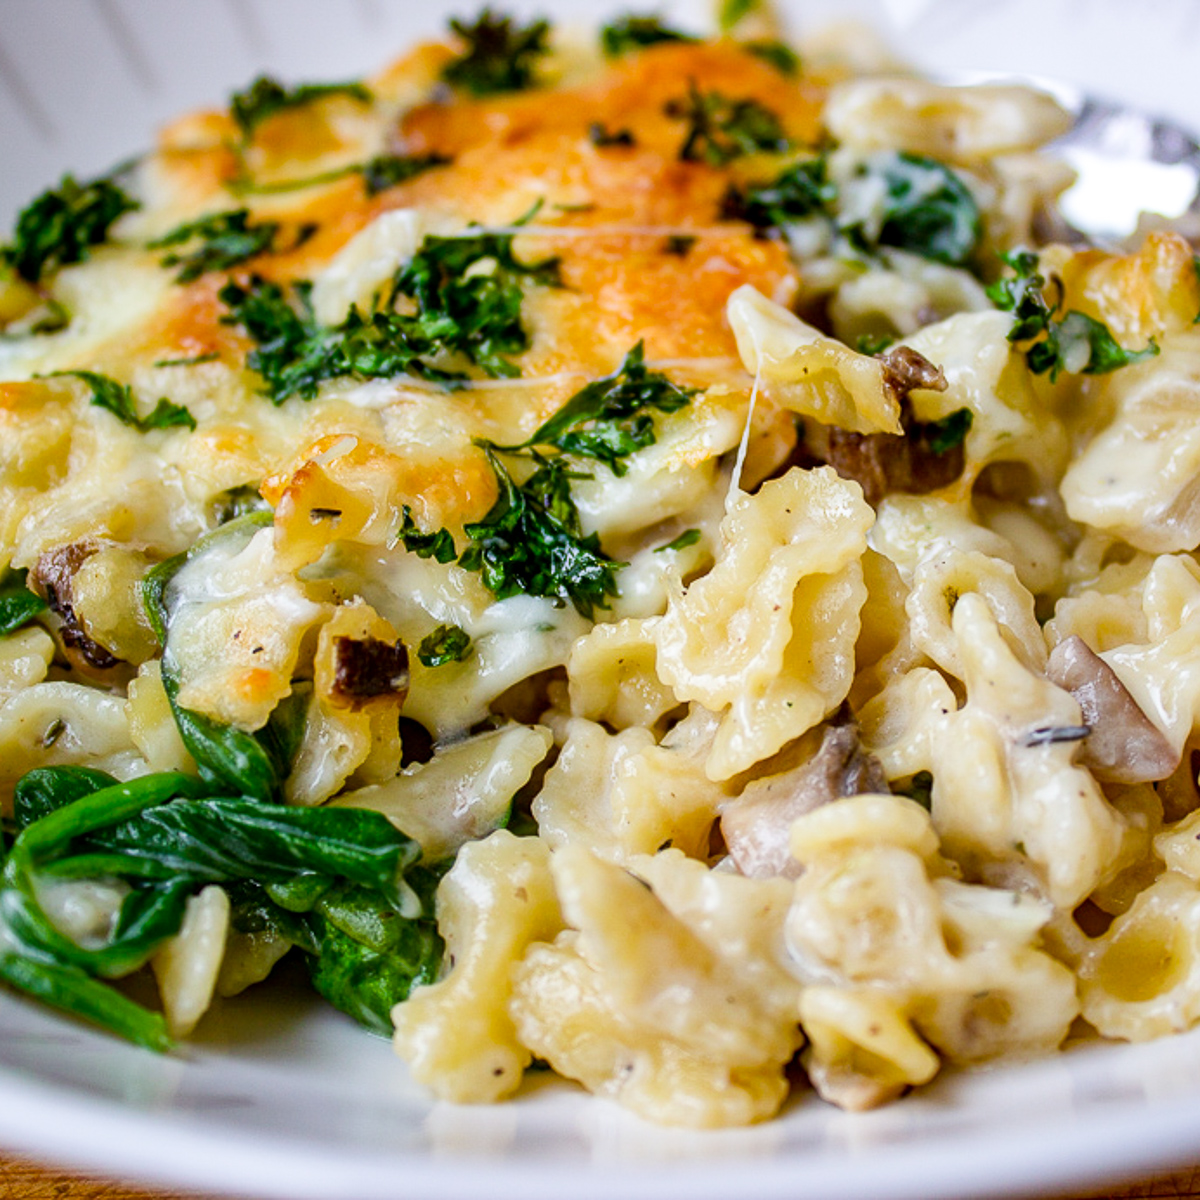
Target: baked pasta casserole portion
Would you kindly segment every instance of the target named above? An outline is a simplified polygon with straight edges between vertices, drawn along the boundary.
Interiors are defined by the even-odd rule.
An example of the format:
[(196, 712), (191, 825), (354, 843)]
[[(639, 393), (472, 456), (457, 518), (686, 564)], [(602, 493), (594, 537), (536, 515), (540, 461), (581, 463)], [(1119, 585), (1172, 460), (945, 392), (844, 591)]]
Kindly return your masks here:
[[(1200, 284), (1190, 243), (1162, 229), (1120, 248), (1086, 245), (1055, 212), (1071, 172), (1040, 148), (1072, 125), (1048, 95), (1016, 86), (946, 87), (834, 37), (792, 49), (760, 11), (707, 38), (629, 13), (586, 35), (485, 10), (366, 81), (293, 84), (262, 76), (219, 108), (178, 119), (144, 158), (91, 182), (67, 176), (25, 207), (0, 254), (0, 799), (0, 977), (8, 986), (161, 1051), (290, 954), (330, 1002), (392, 1040), (414, 1079), (441, 1099), (484, 1103), (512, 1095), (533, 1062), (658, 1122), (720, 1127), (770, 1118), (799, 1080), (849, 1110), (891, 1101), (948, 1065), (1051, 1053), (1071, 1034), (1140, 1040), (1189, 1028), (1200, 1016), (1200, 419)], [(149, 970), (161, 1005), (146, 1008), (119, 981)]]

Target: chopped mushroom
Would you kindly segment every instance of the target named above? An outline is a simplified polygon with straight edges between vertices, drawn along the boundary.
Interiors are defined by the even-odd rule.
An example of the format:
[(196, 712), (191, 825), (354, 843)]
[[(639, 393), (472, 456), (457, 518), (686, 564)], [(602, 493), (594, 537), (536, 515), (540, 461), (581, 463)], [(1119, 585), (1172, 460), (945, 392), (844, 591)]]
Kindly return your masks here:
[(1177, 768), (1179, 757), (1160, 730), (1152, 723), (1114, 672), (1078, 635), (1072, 635), (1057, 645), (1049, 657), (1047, 675), (1051, 682), (1069, 692), (1080, 706), (1083, 718), (1090, 731), (1082, 741), (1081, 764), (1090, 768), (1100, 780), (1129, 784), (1163, 779)]
[(336, 703), (357, 711), (372, 701), (384, 696), (406, 698), (409, 684), (408, 652), (402, 641), (391, 643), (371, 637), (360, 639), (338, 636), (333, 639), (334, 667), (334, 680), (331, 697)]
[(120, 665), (123, 661), (87, 635), (73, 607), (72, 581), (82, 564), (100, 549), (92, 543), (82, 542), (59, 547), (40, 556), (28, 577), (29, 586), (45, 599), (50, 611), (59, 618), (57, 632), (67, 659), (76, 667), (84, 670), (107, 671)]
[(788, 835), (791, 824), (802, 815), (838, 798), (857, 794), (890, 791), (880, 761), (862, 749), (856, 724), (826, 725), (817, 751), (798, 768), (754, 781), (722, 811), (721, 832), (732, 859), (743, 874), (757, 879), (775, 876), (796, 877), (802, 868), (789, 854)]
[(882, 433), (862, 434), (831, 427), (805, 427), (805, 451), (836, 469), (839, 475), (859, 483), (869, 504), (876, 506), (890, 490), (922, 494), (950, 484), (962, 474), (965, 458), (961, 441), (951, 447), (938, 447), (931, 433), (938, 424), (915, 421), (909, 400), (910, 391), (921, 389), (943, 392), (949, 387), (943, 371), (918, 352), (906, 346), (898, 346), (876, 357), (883, 363), (884, 385), (900, 405), (904, 436)]

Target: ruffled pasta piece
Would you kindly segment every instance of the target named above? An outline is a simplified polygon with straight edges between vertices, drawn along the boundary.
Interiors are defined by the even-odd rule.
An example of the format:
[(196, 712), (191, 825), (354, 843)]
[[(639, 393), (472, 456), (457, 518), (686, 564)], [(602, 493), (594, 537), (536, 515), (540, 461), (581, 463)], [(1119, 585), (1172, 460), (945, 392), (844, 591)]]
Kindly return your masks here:
[(1145, 641), (1117, 646), (1101, 654), (1145, 714), (1164, 735), (1173, 750), (1181, 754), (1200, 717), (1200, 566), (1189, 556), (1177, 555), (1156, 558), (1141, 587), (1141, 605), (1146, 624)]
[(763, 952), (779, 933), (791, 886), (782, 880), (757, 881), (713, 872), (673, 851), (631, 864), (647, 882), (575, 845), (554, 853), (551, 866), (569, 929), (548, 945), (533, 945), (517, 968), (512, 1010), (522, 1042), (566, 1076), (654, 1121), (699, 1127), (745, 1124), (772, 1116), (788, 1091), (783, 1069), (800, 1043), (797, 1021), (799, 986)]
[(264, 725), (278, 702), (291, 692), (292, 680), (305, 637), (331, 610), (328, 604), (312, 598), (308, 588), (280, 563), (275, 554), (271, 528), (260, 530), (247, 542), (219, 543), (181, 567), (168, 586), (167, 597), (171, 617), (166, 648), (177, 666), (180, 680), (179, 705), (251, 731)]
[(1078, 967), (1083, 1017), (1104, 1036), (1140, 1041), (1189, 1029), (1200, 1019), (1200, 892), (1194, 879), (1170, 869), (1138, 896), (1128, 911), (1116, 917), (1107, 932), (1084, 947)]
[[(816, 1025), (806, 1059), (814, 1080), (857, 1104), (889, 1097), (897, 1087), (930, 1079), (938, 1064), (914, 1046), (917, 1032), (950, 1061), (978, 1062), (1001, 1054), (1042, 1052), (1058, 1046), (1077, 1012), (1072, 973), (1039, 949), (1039, 931), (1053, 913), (1050, 904), (1016, 892), (960, 883), (948, 874), (952, 867), (938, 853), (938, 840), (928, 813), (902, 796), (864, 795), (838, 800), (796, 820), (791, 833), (792, 852), (804, 865), (786, 921), (787, 944), (797, 974), (807, 985), (805, 1004)], [(877, 1025), (863, 1024), (864, 1011), (880, 1016)]]
[(840, 144), (862, 150), (893, 148), (926, 155), (945, 161), (968, 164), (997, 155), (1033, 149), (1070, 130), (1073, 119), (1050, 95), (1024, 87), (997, 86), (961, 87), (944, 86), (913, 78), (872, 78), (849, 80), (832, 87), (824, 112), (825, 127)]
[(1097, 391), (1092, 407), (1111, 416), (1088, 441), (1065, 474), (1060, 488), (1070, 517), (1119, 537), (1141, 550), (1157, 553), (1191, 550), (1200, 540), (1200, 424), (1195, 420), (1200, 397), (1200, 332), (1189, 330), (1164, 338), (1159, 356), (1121, 369), (1089, 385)]
[(972, 877), (995, 883), (1018, 882), (1049, 897), (1057, 907), (1072, 908), (1123, 867), (1137, 844), (1122, 816), (1110, 806), (1090, 773), (1072, 763), (1077, 748), (1072, 741), (1049, 741), (1036, 731), (1080, 727), (1079, 706), (1072, 697), (1049, 682), (1029, 660), (1030, 648), (1016, 653), (984, 597), (971, 592), (956, 598), (951, 625), (967, 701), (961, 708), (946, 682), (933, 672), (918, 669), (883, 692), (860, 713), (867, 747), (882, 759), (890, 779), (929, 769), (933, 775), (933, 820), (946, 850)]
[(556, 850), (568, 845), (584, 845), (605, 858), (624, 863), (633, 854), (652, 854), (668, 843), (697, 858), (707, 855), (710, 831), (728, 794), (704, 774), (706, 742), (698, 749), (687, 742), (683, 731), (674, 731), (659, 745), (647, 729), (632, 727), (614, 735), (595, 723), (574, 717), (566, 723), (564, 746), (532, 805), (541, 838)]
[(377, 648), (385, 652), (400, 644), (395, 629), (364, 601), (357, 599), (338, 606), (330, 619), (320, 629), (314, 661), (314, 683), (301, 743), (284, 790), (290, 803), (319, 804), (340, 790), (353, 773), (361, 784), (379, 783), (396, 775), (402, 754), (397, 720), (407, 692), (407, 667), (400, 687), (380, 683), (374, 694), (359, 696), (340, 689), (339, 656), (347, 643), (358, 643), (368, 655)]
[(128, 685), (125, 709), (131, 739), (152, 771), (181, 771), (192, 774), (196, 773), (196, 765), (182, 740), (162, 682), (160, 660), (152, 659), (142, 664), (137, 675)]
[(518, 838), (501, 829), (482, 841), (466, 843), (438, 890), (438, 927), (446, 942), (446, 961), (453, 964), (443, 980), (418, 988), (392, 1011), (395, 1050), (408, 1064), (414, 1078), (443, 1099), (461, 1103), (481, 1103), (499, 1100), (516, 1088), (532, 1057), (523, 1037), (519, 1037), (507, 1005), (514, 986), (514, 968), (530, 945), (550, 941), (563, 925), (549, 868), (550, 852), (540, 839)]
[(604, 723), (617, 730), (638, 726), (651, 728), (678, 703), (670, 687), (659, 678), (657, 671), (657, 646), (653, 633), (655, 620), (626, 619), (612, 624), (600, 624), (574, 644), (568, 666), (571, 711), (573, 715)]
[(883, 432), (897, 434), (901, 432), (899, 402), (885, 386), (883, 365), (877, 358), (857, 353), (802, 321), (799, 317), (746, 284), (731, 293), (725, 310), (736, 339), (740, 357), (747, 370), (759, 377), (762, 394), (783, 408), (826, 424), (861, 433)]
[(678, 699), (695, 701), (724, 716), (705, 769), (711, 779), (724, 780), (752, 766), (813, 726), (845, 699), (853, 674), (854, 649), (865, 592), (860, 563), (873, 514), (857, 487), (826, 468), (808, 471), (797, 469), (764, 485), (755, 496), (735, 495), (721, 530), (722, 541), (713, 570), (670, 598), (666, 615), (655, 627), (659, 676), (672, 687)]
[(157, 951), (151, 959), (169, 1029), (173, 1036), (182, 1037), (190, 1033), (211, 1004), (225, 948), (229, 926), (230, 904), (226, 890), (212, 884), (188, 900), (183, 922), (178, 933)]
[(331, 802), (331, 806), (368, 808), (385, 814), (396, 826), (419, 843), (426, 861), (436, 862), (453, 854), (470, 839), (482, 837), (507, 819), (514, 795), (527, 783), (552, 746), (552, 736), (546, 727), (515, 724), (441, 747), (427, 763), (414, 764), (382, 783), (348, 791)]
[(23, 690), (44, 680), (55, 653), (55, 645), (52, 637), (41, 626), (31, 625), (0, 639), (0, 706)]
[(17, 780), (28, 771), (41, 766), (83, 764), (125, 779), (144, 773), (148, 766), (132, 740), (122, 698), (87, 686), (66, 682), (42, 682), (27, 688), (0, 707), (0, 796), (10, 796)]

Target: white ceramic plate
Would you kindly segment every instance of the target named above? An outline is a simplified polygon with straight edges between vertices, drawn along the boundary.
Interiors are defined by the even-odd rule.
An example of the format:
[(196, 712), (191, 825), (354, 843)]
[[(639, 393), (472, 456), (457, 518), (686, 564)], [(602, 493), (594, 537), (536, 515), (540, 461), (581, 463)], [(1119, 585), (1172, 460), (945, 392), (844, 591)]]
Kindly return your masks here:
[[(0, 993), (0, 1144), (125, 1177), (184, 1187), (292, 1200), (428, 1198), (695, 1197), (807, 1197), (886, 1200), (1047, 1192), (1200, 1159), (1200, 1032), (1145, 1046), (1081, 1046), (1055, 1059), (942, 1079), (899, 1104), (865, 1115), (845, 1115), (801, 1093), (778, 1120), (754, 1129), (700, 1134), (658, 1129), (549, 1077), (534, 1078), (515, 1102), (489, 1109), (436, 1104), (411, 1083), (389, 1047), (282, 982), (223, 1007), (192, 1046), (167, 1059), (141, 1051)], [(351, 78), (377, 67), (415, 37), (438, 31), (447, 12), (471, 12), (474, 4), (403, 0), (70, 0), (52, 5), (0, 0), (0, 228), (35, 193), (67, 169), (87, 177), (149, 143), (156, 124), (186, 107), (219, 101), (262, 69), (292, 80)], [(1136, 8), (1122, 0), (879, 0), (807, 0), (800, 25), (863, 12), (905, 53), (936, 71), (1018, 72), (1053, 79), (1200, 127), (1200, 90), (1189, 91), (1200, 32), (1200, 7), (1189, 0), (1163, 0)], [(614, 9), (598, 0), (561, 0), (509, 7), (583, 22)], [(1179, 209), (1190, 197), (1192, 175), (1159, 171), (1165, 207)], [(1137, 122), (1107, 152), (1137, 160), (1144, 151), (1145, 124)], [(681, 3), (657, 6), (677, 20), (703, 26), (703, 10)]]

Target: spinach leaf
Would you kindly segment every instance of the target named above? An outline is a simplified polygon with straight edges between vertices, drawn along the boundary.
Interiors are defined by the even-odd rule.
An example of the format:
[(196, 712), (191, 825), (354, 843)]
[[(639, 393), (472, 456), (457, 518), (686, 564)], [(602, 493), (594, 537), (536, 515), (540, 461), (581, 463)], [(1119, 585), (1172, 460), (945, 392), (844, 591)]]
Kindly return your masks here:
[[(211, 271), (227, 270), (261, 254), (277, 252), (276, 241), (282, 227), (275, 221), (252, 223), (246, 208), (215, 213), (178, 226), (162, 237), (147, 244), (153, 250), (178, 246), (191, 248), (172, 252), (161, 259), (163, 267), (182, 266), (175, 279), (180, 283), (190, 282)], [(316, 228), (314, 224), (305, 224), (298, 229), (291, 249), (295, 249), (312, 235)]]
[(196, 429), (196, 420), (185, 407), (175, 404), (161, 397), (154, 409), (144, 417), (138, 414), (131, 387), (102, 374), (85, 370), (55, 371), (49, 377), (76, 377), (88, 386), (91, 392), (90, 404), (105, 409), (123, 423), (145, 433), (153, 429), (181, 426), (192, 430)]
[(69, 174), (63, 177), (57, 189), (49, 189), (37, 196), (18, 216), (12, 243), (0, 249), (0, 255), (29, 283), (38, 283), (48, 271), (88, 259), (92, 248), (106, 241), (110, 227), (122, 214), (139, 208), (140, 204), (109, 178), (102, 178), (81, 185)]
[(791, 144), (777, 115), (753, 98), (732, 99), (715, 90), (702, 92), (691, 79), (687, 95), (668, 101), (664, 108), (665, 115), (686, 122), (687, 132), (678, 154), (680, 161), (704, 162), (712, 166), (723, 166), (743, 155), (766, 152), (780, 153), (789, 149)]
[(600, 33), (601, 48), (606, 57), (615, 58), (651, 45), (667, 43), (696, 43), (698, 39), (663, 24), (657, 16), (628, 14), (602, 27)]
[(0, 573), (0, 636), (11, 634), (31, 620), (46, 608), (46, 602), (26, 586), (26, 572), (8, 568)]
[(422, 533), (413, 521), (410, 507), (405, 504), (402, 515), (402, 525), (397, 535), (404, 548), (422, 558), (434, 558), (437, 562), (445, 564), (453, 560), (457, 554), (451, 534), (443, 528), (431, 533)]
[(370, 104), (373, 98), (369, 89), (359, 82), (348, 82), (317, 84), (302, 84), (288, 88), (269, 76), (261, 75), (255, 79), (246, 90), (232, 94), (230, 107), (232, 116), (240, 131), (244, 142), (251, 141), (258, 127), (265, 121), (280, 112), (303, 106), (332, 95), (342, 95), (362, 104)]
[[(17, 786), (23, 825), (6, 860), (0, 880), (0, 922), (6, 935), (0, 957), (0, 980), (61, 1009), (85, 1017), (154, 1050), (170, 1048), (163, 1020), (98, 981), (133, 971), (180, 928), (189, 896), (208, 882), (228, 885), (236, 901), (235, 918), (244, 924), (248, 916), (278, 929), (317, 959), (322, 989), (375, 1028), (413, 983), (433, 979), (443, 948), (432, 919), (432, 892), (439, 870), (414, 866), (420, 849), (380, 814), (368, 810), (296, 808), (213, 794), (205, 781), (167, 772), (117, 784), (99, 772), (49, 767), (23, 777)], [(39, 906), (34, 881), (100, 878), (120, 880), (130, 888), (111, 932), (101, 944), (82, 946), (59, 932)], [(266, 896), (272, 880), (296, 898), (307, 888), (306, 917), (293, 918)], [(402, 880), (410, 872), (416, 891)]]
[(424, 666), (432, 668), (451, 662), (463, 662), (471, 652), (472, 644), (470, 636), (460, 626), (444, 624), (439, 626), (422, 640), (418, 649), (418, 659)]
[(463, 44), (463, 52), (442, 67), (441, 77), (446, 83), (463, 88), (478, 96), (522, 90), (533, 85), (537, 60), (549, 52), (547, 40), (550, 30), (549, 21), (539, 19), (525, 26), (516, 25), (511, 16), (495, 13), (485, 7), (472, 25), (458, 18), (450, 19), (450, 27)]
[(434, 153), (423, 155), (402, 156), (398, 155), (383, 155), (374, 157), (356, 168), (362, 176), (367, 195), (372, 197), (387, 189), (408, 181), (433, 168), (450, 164), (450, 158)]
[(1103, 374), (1157, 355), (1160, 348), (1152, 338), (1141, 351), (1127, 351), (1120, 346), (1103, 323), (1077, 310), (1068, 310), (1061, 318), (1045, 299), (1046, 278), (1038, 271), (1038, 254), (1025, 250), (1017, 250), (1002, 256), (1014, 273), (987, 287), (987, 295), (1000, 310), (1013, 312), (1015, 322), (1007, 335), (1009, 342), (1023, 346), (1029, 369), (1036, 374), (1049, 373), (1052, 382), (1063, 371), (1086, 374)]

